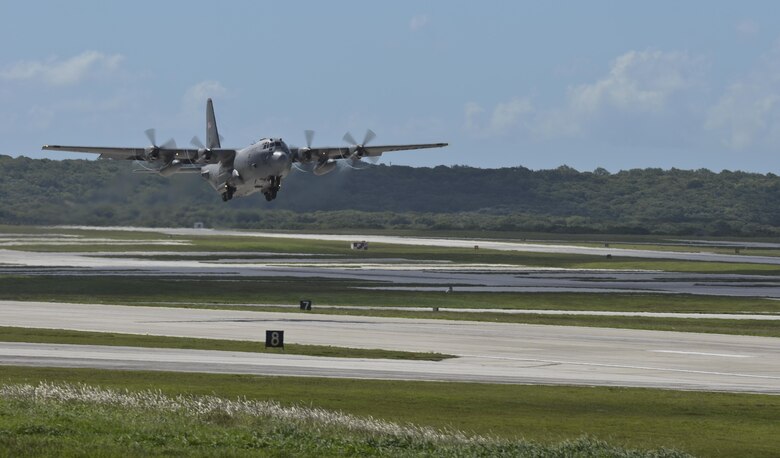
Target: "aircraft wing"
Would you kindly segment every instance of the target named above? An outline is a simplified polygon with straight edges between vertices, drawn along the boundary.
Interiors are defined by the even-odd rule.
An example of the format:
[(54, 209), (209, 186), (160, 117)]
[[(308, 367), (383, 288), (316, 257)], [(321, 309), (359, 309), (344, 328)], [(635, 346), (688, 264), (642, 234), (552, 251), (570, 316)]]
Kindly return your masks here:
[(100, 154), (100, 158), (105, 158), (121, 160), (145, 160), (145, 148), (109, 147), (98, 147), (78, 146), (44, 145), (41, 149), (46, 150), (65, 151)]
[(318, 160), (336, 159), (347, 158), (353, 153), (357, 151), (361, 157), (371, 157), (380, 156), (385, 152), (422, 149), (437, 148), (448, 146), (448, 143), (428, 143), (426, 144), (383, 145), (375, 146), (359, 146), (357, 149), (348, 147), (312, 147), (309, 151), (312, 157), (320, 158)]
[[(134, 160), (143, 161), (147, 160), (146, 155), (146, 148), (124, 147), (100, 147), (78, 146), (44, 145), (42, 150), (49, 150), (88, 153), (99, 154), (101, 159), (127, 160)], [(158, 154), (160, 158), (166, 158), (192, 161), (197, 160), (199, 151), (191, 148), (158, 148)], [(202, 163), (212, 163), (232, 161), (235, 155), (235, 150), (231, 149), (211, 149), (208, 160)]]

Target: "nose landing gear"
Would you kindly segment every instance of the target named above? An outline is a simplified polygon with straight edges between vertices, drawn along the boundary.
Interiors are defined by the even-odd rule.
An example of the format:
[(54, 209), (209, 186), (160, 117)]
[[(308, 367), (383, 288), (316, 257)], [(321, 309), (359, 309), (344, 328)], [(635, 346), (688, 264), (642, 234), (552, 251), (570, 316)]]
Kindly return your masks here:
[(235, 187), (228, 185), (230, 184), (225, 184), (225, 186), (223, 192), (221, 193), (222, 199), (225, 202), (232, 199), (236, 189)]
[(270, 183), (271, 185), (268, 191), (264, 192), (264, 195), (267, 201), (271, 201), (275, 199), (279, 190), (281, 186), (281, 182), (282, 176), (274, 176), (270, 178)]

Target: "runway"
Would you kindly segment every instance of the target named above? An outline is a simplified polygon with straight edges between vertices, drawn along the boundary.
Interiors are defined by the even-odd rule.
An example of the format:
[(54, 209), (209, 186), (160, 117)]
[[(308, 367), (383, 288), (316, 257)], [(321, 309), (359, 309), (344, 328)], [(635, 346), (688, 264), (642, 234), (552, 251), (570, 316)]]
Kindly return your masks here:
[(412, 380), (468, 381), (472, 382), (650, 387), (673, 389), (780, 394), (780, 339), (758, 337), (595, 328), (546, 326), (438, 320), (422, 320), (287, 313), (1, 301), (0, 322), (7, 326), (17, 326), (261, 341), (265, 330), (285, 330), (285, 342), (347, 347), (440, 352), (458, 357), (439, 362), (331, 358), (228, 352), (39, 344), (0, 343), (0, 364), (8, 364), (206, 372)]
[[(312, 240), (342, 241), (346, 243), (362, 240), (372, 243), (459, 248), (472, 248), (476, 246), (483, 249), (540, 253), (577, 254), (603, 257), (607, 256), (692, 261), (762, 264), (780, 265), (780, 256), (760, 256), (745, 254), (726, 254), (707, 252), (688, 251), (684, 252), (674, 251), (650, 250), (601, 247), (587, 247), (572, 245), (472, 239), (437, 238), (397, 236), (362, 235), (282, 233), (250, 231), (177, 228), (95, 227), (84, 226), (63, 226), (63, 228), (86, 230), (111, 230), (149, 232), (175, 236), (226, 236), (280, 238)], [(766, 244), (760, 246), (766, 249)]]

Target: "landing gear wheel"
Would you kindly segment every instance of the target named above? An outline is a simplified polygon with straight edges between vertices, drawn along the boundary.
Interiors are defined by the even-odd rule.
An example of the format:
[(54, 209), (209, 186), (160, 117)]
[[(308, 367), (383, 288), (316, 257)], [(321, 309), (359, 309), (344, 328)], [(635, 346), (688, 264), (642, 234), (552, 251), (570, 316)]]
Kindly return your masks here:
[(275, 195), (271, 192), (270, 191), (264, 193), (265, 199), (270, 202), (271, 201), (275, 198)]
[(236, 188), (232, 186), (226, 184), (224, 188), (224, 192), (221, 193), (223, 201), (227, 202), (227, 201), (232, 199), (236, 190)]

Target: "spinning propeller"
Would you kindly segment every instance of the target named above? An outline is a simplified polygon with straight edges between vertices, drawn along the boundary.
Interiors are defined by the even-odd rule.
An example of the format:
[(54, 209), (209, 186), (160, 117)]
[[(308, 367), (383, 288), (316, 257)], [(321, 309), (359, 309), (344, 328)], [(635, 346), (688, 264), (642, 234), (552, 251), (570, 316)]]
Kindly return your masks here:
[(306, 173), (312, 172), (315, 166), (312, 160), (310, 152), (315, 132), (312, 130), (305, 130), (304, 134), (306, 141), (306, 148), (299, 148), (297, 149), (299, 157), (297, 163), (293, 162), (293, 167), (297, 170)]
[[(367, 152), (366, 147), (377, 135), (370, 129), (367, 129), (362, 142), (359, 145), (349, 131), (343, 136), (343, 140), (349, 144), (349, 152), (347, 156), (341, 155), (345, 160), (344, 165), (349, 168), (358, 170), (365, 169), (371, 165), (364, 162), (362, 160)], [(376, 164), (379, 159), (379, 156), (366, 156), (365, 158), (373, 164)], [(358, 166), (358, 164), (364, 164), (364, 166)]]
[(151, 145), (145, 148), (145, 152), (146, 160), (151, 162), (159, 159), (160, 149), (176, 149), (176, 144), (175, 139), (171, 138), (161, 145), (158, 146), (156, 142), (156, 129), (151, 128), (144, 131), (151, 144)]
[(176, 142), (172, 137), (161, 145), (158, 145), (156, 139), (156, 129), (151, 128), (144, 131), (151, 145), (144, 148), (144, 161), (135, 160), (136, 164), (140, 166), (142, 170), (153, 172), (159, 172), (173, 158), (165, 158), (165, 164), (161, 164), (156, 167), (149, 167), (144, 163), (153, 162), (157, 162), (160, 158), (160, 153), (162, 149), (176, 149)]
[(196, 161), (202, 163), (209, 162), (211, 157), (211, 149), (207, 148), (197, 136), (193, 136), (191, 140), (190, 139), (190, 144), (195, 147), (198, 148)]

